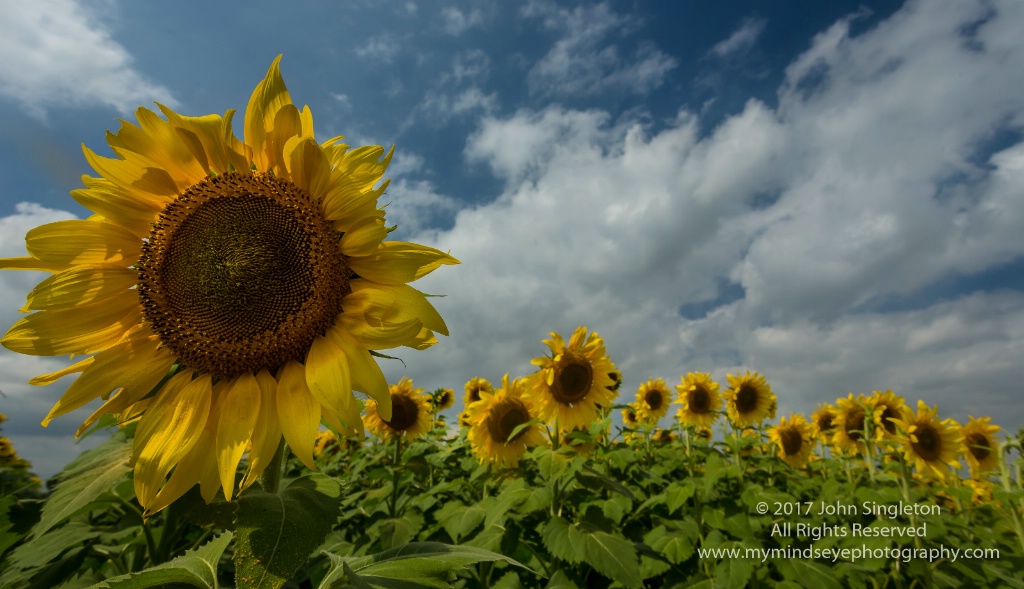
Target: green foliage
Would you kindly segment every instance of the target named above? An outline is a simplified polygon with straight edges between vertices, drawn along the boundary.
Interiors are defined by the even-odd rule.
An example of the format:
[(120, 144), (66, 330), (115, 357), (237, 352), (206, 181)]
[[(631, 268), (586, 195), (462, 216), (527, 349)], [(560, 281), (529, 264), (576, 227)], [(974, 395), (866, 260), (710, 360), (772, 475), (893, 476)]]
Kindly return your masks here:
[(229, 532), (225, 532), (203, 546), (163, 564), (149, 568), (137, 573), (130, 573), (111, 578), (89, 587), (89, 589), (142, 589), (162, 586), (172, 583), (183, 583), (206, 589), (219, 589), (217, 571), (221, 557), (231, 541), (233, 534)]

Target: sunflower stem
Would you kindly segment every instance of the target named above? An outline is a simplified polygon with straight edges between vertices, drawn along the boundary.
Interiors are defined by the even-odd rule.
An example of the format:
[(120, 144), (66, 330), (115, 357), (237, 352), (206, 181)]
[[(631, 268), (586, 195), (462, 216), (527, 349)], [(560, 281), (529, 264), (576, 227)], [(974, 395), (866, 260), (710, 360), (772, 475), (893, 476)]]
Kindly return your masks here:
[(258, 481), (266, 493), (277, 494), (279, 488), (283, 470), (285, 453), (286, 451), (284, 438), (282, 438), (270, 462), (260, 475)]
[(397, 517), (397, 504), (399, 496), (399, 492), (400, 472), (398, 467), (401, 457), (401, 444), (402, 436), (398, 435), (395, 439), (396, 440), (394, 457), (392, 465), (393, 471), (393, 485), (391, 503), (391, 517), (393, 518)]
[[(904, 500), (908, 505), (914, 503), (911, 499), (910, 492), (910, 477), (908, 468), (905, 457), (900, 456), (902, 488)], [(934, 586), (932, 578), (931, 568), (926, 564), (923, 565), (925, 573), (925, 586), (930, 588)], [(914, 529), (918, 527), (918, 521), (917, 514), (912, 511), (909, 514), (911, 525)], [(922, 544), (920, 536), (914, 536), (914, 544), (916, 549), (921, 550)]]
[[(999, 448), (999, 457), (1000, 477), (1004, 491), (1008, 492), (1012, 492), (1012, 480), (1009, 468), (1007, 462), (1007, 458), (1010, 449), (1004, 441)], [(1009, 509), (1013, 526), (1022, 550), (1024, 552), (1024, 524), (1022, 524), (1021, 511), (1016, 503), (1010, 503)], [(1019, 461), (1015, 466), (1016, 473), (1019, 478), (1020, 475), (1020, 466)]]
[(864, 445), (865, 449), (864, 453), (865, 457), (865, 462), (871, 482), (874, 483), (875, 477), (874, 459), (872, 450), (871, 433), (870, 423), (868, 413), (869, 412), (865, 411), (863, 436), (865, 441)]

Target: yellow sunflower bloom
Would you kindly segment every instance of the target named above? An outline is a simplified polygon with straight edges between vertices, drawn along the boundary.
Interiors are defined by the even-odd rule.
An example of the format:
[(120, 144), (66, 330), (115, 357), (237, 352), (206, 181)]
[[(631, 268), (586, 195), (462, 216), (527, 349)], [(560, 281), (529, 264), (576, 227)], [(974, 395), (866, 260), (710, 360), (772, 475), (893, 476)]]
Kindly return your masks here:
[(137, 110), (138, 125), (127, 122), (107, 138), (116, 158), (102, 157), (85, 147), (85, 157), (98, 176), (83, 176), (84, 188), (72, 191), (73, 198), (96, 214), (87, 219), (54, 222), (30, 230), (25, 240), (29, 257), (0, 259), (0, 268), (48, 271), (53, 274), (30, 292), (24, 310), (34, 312), (14, 324), (1, 341), (9, 350), (32, 355), (90, 355), (69, 368), (33, 379), (32, 384), (48, 384), (67, 374), (81, 373), (45, 418), (42, 425), (101, 396), (106, 402), (80, 427), (79, 434), (106, 413), (139, 420), (133, 451), (135, 492), (148, 515), (161, 510), (199, 481), (208, 502), (221, 487), (229, 500), (236, 492), (235, 471), (248, 447), (248, 470), (237, 490), (250, 486), (270, 461), (283, 437), (297, 457), (312, 470), (314, 441), (321, 421), (336, 429), (360, 423), (353, 389), (376, 399), (382, 415), (392, 415), (387, 384), (370, 351), (405, 346), (421, 349), (437, 342), (433, 332), (448, 334), (443, 320), (423, 294), (406, 284), (457, 260), (444, 252), (410, 243), (383, 240), (388, 232), (378, 200), (388, 183), (381, 180), (394, 152), (375, 146), (351, 148), (336, 138), (317, 144), (310, 109), (295, 107), (280, 75), (278, 57), (251, 96), (244, 118), (244, 142), (235, 137), (231, 124), (233, 113), (188, 118), (160, 105), (166, 119), (143, 107)]
[(466, 382), (464, 386), (465, 391), (464, 400), (464, 408), (467, 409), (474, 403), (482, 399), (482, 393), (493, 394), (493, 387), (491, 383), (482, 377), (474, 377)]
[(634, 404), (637, 412), (637, 417), (641, 422), (649, 424), (656, 424), (668, 411), (671, 396), (668, 386), (662, 378), (652, 378), (639, 386)]
[(483, 398), (471, 406), (469, 420), (472, 424), (468, 437), (474, 454), (484, 463), (515, 467), (528, 447), (543, 444), (545, 440), (542, 426), (538, 423), (529, 426), (512, 436), (516, 428), (531, 421), (537, 417), (535, 409), (524, 393), (525, 386), (524, 379), (516, 379), (511, 382), (507, 373), (503, 377), (501, 388), (493, 394), (484, 393)]
[(814, 438), (811, 426), (802, 415), (791, 413), (788, 418), (784, 416), (780, 420), (778, 425), (768, 429), (768, 439), (779, 447), (778, 457), (794, 468), (799, 469), (803, 468), (808, 462), (814, 442)]
[(719, 394), (719, 384), (712, 380), (709, 373), (696, 373), (692, 372), (681, 378), (681, 384), (675, 386), (679, 397), (675, 403), (683, 406), (676, 413), (678, 421), (682, 424), (710, 430), (717, 418), (721, 407), (721, 398)]
[(836, 416), (834, 421), (835, 429), (832, 439), (833, 446), (840, 451), (849, 454), (860, 454), (865, 452), (867, 439), (865, 434), (866, 422), (870, 415), (863, 395), (858, 395), (856, 399), (851, 392), (847, 398), (841, 398), (837, 400)]
[(431, 397), (435, 412), (440, 412), (453, 406), (455, 398), (455, 395), (453, 390), (449, 388), (440, 388)]
[(17, 455), (12, 443), (8, 438), (4, 436), (0, 436), (0, 458), (6, 458)]
[(998, 443), (995, 436), (1000, 430), (999, 426), (991, 425), (991, 417), (976, 418), (969, 417), (968, 423), (961, 428), (960, 433), (963, 438), (963, 445), (962, 452), (970, 469), (972, 477), (978, 478), (985, 473), (995, 470), (998, 466)]
[(549, 422), (555, 421), (560, 432), (587, 427), (596, 419), (599, 407), (611, 406), (617, 394), (609, 388), (614, 384), (609, 375), (614, 368), (606, 353), (603, 339), (595, 332), (587, 333), (587, 327), (580, 326), (575, 330), (567, 345), (559, 334), (552, 332), (550, 340), (544, 340), (552, 352), (552, 357), (541, 357), (533, 359), (531, 363), (539, 367), (539, 371), (527, 378), (527, 390), (525, 394), (534, 403), (541, 418)]
[(756, 372), (748, 372), (741, 376), (726, 375), (730, 386), (724, 393), (728, 415), (731, 421), (736, 427), (743, 428), (755, 425), (769, 417), (775, 397), (764, 377)]
[(894, 439), (897, 432), (896, 424), (891, 420), (896, 419), (903, 419), (909, 410), (903, 398), (894, 394), (890, 389), (884, 392), (876, 391), (866, 399), (866, 404), (869, 408), (873, 408), (873, 420), (875, 431), (875, 439), (879, 441), (886, 439)]
[(963, 439), (958, 426), (951, 419), (940, 421), (937, 416), (937, 407), (930, 409), (924, 401), (919, 401), (916, 415), (908, 411), (904, 419), (894, 420), (901, 431), (896, 438), (903, 444), (905, 458), (908, 464), (913, 464), (921, 477), (945, 480), (952, 474), (950, 468), (956, 469), (960, 467), (958, 457)]
[(819, 403), (817, 409), (811, 415), (811, 423), (813, 436), (817, 439), (826, 444), (831, 444), (835, 428), (837, 411), (833, 405)]
[(404, 376), (398, 383), (390, 386), (391, 415), (386, 418), (379, 410), (379, 406), (375, 399), (370, 399), (362, 417), (366, 428), (379, 438), (390, 440), (401, 437), (408, 440), (418, 437), (431, 430), (434, 423), (429, 397), (423, 394), (423, 388), (413, 388), (413, 381)]
[(623, 424), (629, 428), (635, 428), (639, 423), (638, 413), (634, 404), (630, 404), (620, 412), (623, 418)]
[(614, 391), (618, 391), (622, 383), (623, 379), (621, 372), (615, 367), (608, 375), (611, 380), (613, 381), (613, 385), (609, 388)]

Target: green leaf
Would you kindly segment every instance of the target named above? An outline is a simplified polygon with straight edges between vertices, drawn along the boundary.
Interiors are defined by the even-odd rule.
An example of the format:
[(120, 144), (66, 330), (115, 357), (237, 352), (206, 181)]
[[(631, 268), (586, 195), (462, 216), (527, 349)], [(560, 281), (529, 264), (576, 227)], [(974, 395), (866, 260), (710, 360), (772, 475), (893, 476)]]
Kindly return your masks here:
[(448, 588), (458, 572), (473, 564), (490, 561), (502, 561), (529, 571), (530, 569), (510, 558), (472, 546), (454, 546), (438, 543), (427, 542), (409, 544), (366, 557), (348, 558), (331, 555), (331, 568), (320, 584), (318, 589), (332, 589), (350, 586), (361, 588), (367, 587), (377, 589)]
[(132, 442), (123, 432), (118, 431), (108, 440), (91, 450), (85, 452), (74, 460), (56, 477), (60, 481), (44, 504), (40, 521), (32, 529), (31, 536), (37, 538), (110, 490), (121, 479), (131, 471), (128, 461), (132, 450)]
[(695, 488), (692, 483), (673, 483), (665, 489), (666, 504), (671, 515), (685, 504), (695, 493)]
[[(754, 561), (741, 558), (724, 558), (714, 567), (714, 574), (715, 586), (730, 589), (742, 589), (747, 586), (753, 573)], [(731, 542), (723, 545), (725, 549), (737, 549), (742, 553), (744, 549), (744, 545), (738, 542)]]
[(233, 536), (232, 532), (225, 532), (203, 546), (165, 563), (139, 572), (117, 576), (91, 586), (89, 589), (141, 589), (161, 586), (173, 583), (184, 583), (208, 589), (218, 589), (217, 570), (220, 559)]
[(423, 525), (423, 516), (411, 511), (401, 517), (384, 519), (373, 527), (371, 536), (375, 534), (379, 538), (381, 547), (386, 549), (393, 548), (406, 544), (412, 540)]
[(0, 498), (0, 556), (21, 538), (19, 534), (12, 531), (13, 525), (8, 514), (10, 507), (16, 503), (14, 495), (8, 495)]
[(272, 494), (256, 488), (240, 496), (236, 520), (237, 539), (234, 556), (237, 584), (247, 588), (277, 588), (290, 578), (324, 540), (338, 518), (341, 502), (341, 485), (334, 479), (318, 474), (314, 474), (295, 480), (281, 494)]
[(842, 589), (842, 585), (830, 569), (818, 563), (798, 558), (793, 559), (776, 559), (772, 561), (786, 579), (796, 582), (805, 587), (814, 587), (818, 589)]
[(467, 506), (458, 501), (454, 501), (447, 504), (437, 512), (437, 519), (455, 542), (467, 535), (482, 523), (487, 513), (485, 509), (478, 504)]
[(562, 570), (558, 570), (553, 574), (548, 582), (545, 586), (545, 589), (579, 589), (578, 585), (575, 584)]
[(667, 525), (660, 525), (655, 528), (644, 537), (644, 542), (662, 555), (673, 564), (680, 564), (692, 556), (694, 549), (693, 539), (699, 534), (696, 524), (693, 520), (687, 520), (683, 522), (674, 522), (673, 529), (669, 530)]
[(587, 557), (585, 536), (575, 526), (560, 516), (555, 516), (546, 523), (541, 531), (542, 541), (549, 552), (556, 557), (574, 564), (584, 561)]
[(586, 545), (586, 562), (592, 566), (598, 572), (628, 587), (641, 587), (642, 581), (636, 551), (632, 543), (624, 538), (604, 532), (600, 531), (585, 535)]
[(23, 570), (36, 569), (56, 559), (69, 550), (75, 548), (80, 549), (89, 541), (99, 536), (100, 532), (91, 528), (87, 523), (75, 521), (60, 527), (44, 535), (26, 542), (13, 550), (8, 559), (14, 569)]
[(610, 478), (588, 466), (584, 466), (583, 471), (576, 473), (577, 480), (584, 486), (588, 488), (603, 488), (618, 493), (631, 500), (636, 501), (635, 497), (629, 489), (621, 483), (615, 480)]

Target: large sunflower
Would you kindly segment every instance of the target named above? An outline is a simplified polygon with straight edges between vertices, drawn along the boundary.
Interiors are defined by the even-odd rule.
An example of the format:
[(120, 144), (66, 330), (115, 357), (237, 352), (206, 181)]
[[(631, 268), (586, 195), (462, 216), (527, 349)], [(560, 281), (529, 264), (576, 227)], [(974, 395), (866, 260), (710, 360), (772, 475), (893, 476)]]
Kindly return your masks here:
[(573, 333), (567, 346), (560, 334), (552, 332), (550, 340), (544, 340), (552, 352), (551, 358), (546, 356), (533, 359), (531, 363), (541, 368), (528, 378), (526, 395), (534, 402), (540, 417), (548, 422), (557, 421), (558, 430), (563, 432), (578, 428), (587, 428), (597, 416), (599, 407), (611, 406), (617, 394), (611, 388), (614, 384), (609, 374), (615, 369), (606, 354), (603, 340), (595, 331), (588, 335), (586, 327), (580, 326)]
[(916, 416), (908, 410), (903, 419), (894, 420), (901, 430), (897, 437), (903, 445), (905, 458), (907, 462), (915, 465), (918, 473), (923, 477), (944, 480), (951, 474), (950, 468), (960, 468), (958, 458), (963, 438), (956, 423), (949, 419), (940, 421), (937, 416), (937, 407), (930, 409), (924, 401), (919, 400)]
[(366, 427), (378, 437), (387, 440), (403, 437), (407, 440), (421, 436), (433, 427), (433, 415), (429, 396), (425, 395), (422, 388), (413, 388), (413, 381), (404, 376), (398, 383), (389, 387), (391, 415), (385, 416), (375, 398), (368, 401), (366, 410), (362, 417)]
[(775, 397), (764, 377), (756, 372), (752, 373), (748, 371), (742, 376), (727, 375), (730, 388), (724, 392), (728, 415), (731, 421), (736, 427), (743, 428), (755, 425), (769, 417)]
[(532, 403), (524, 394), (524, 379), (509, 380), (507, 372), (502, 381), (502, 387), (494, 394), (484, 394), (482, 399), (471, 406), (469, 410), (469, 421), (473, 424), (468, 435), (472, 450), (481, 462), (515, 467), (528, 447), (544, 444), (543, 427), (537, 422), (521, 430), (513, 436), (516, 428), (535, 419), (537, 415)]
[(712, 380), (710, 373), (696, 373), (692, 372), (681, 378), (681, 384), (675, 386), (679, 397), (675, 403), (683, 405), (677, 412), (677, 418), (681, 424), (694, 426), (700, 429), (710, 429), (716, 420), (721, 406), (721, 398), (719, 394), (719, 384)]
[(146, 108), (137, 109), (138, 125), (127, 122), (106, 138), (116, 158), (101, 157), (85, 147), (85, 157), (99, 176), (86, 176), (71, 196), (95, 214), (87, 219), (55, 222), (32, 229), (25, 238), (29, 257), (0, 260), (0, 268), (48, 271), (53, 274), (30, 293), (24, 310), (36, 311), (13, 325), (1, 342), (11, 350), (32, 355), (92, 354), (69, 368), (35, 378), (32, 384), (48, 384), (67, 374), (82, 373), (44, 419), (44, 424), (101, 396), (106, 402), (80, 427), (79, 434), (106, 412), (123, 421), (140, 416), (133, 449), (135, 493), (148, 515), (163, 508), (199, 481), (207, 501), (222, 487), (228, 499), (236, 492), (235, 471), (249, 446), (248, 468), (238, 491), (253, 483), (274, 455), (282, 436), (303, 464), (314, 469), (313, 446), (321, 420), (339, 431), (360, 421), (353, 389), (379, 400), (381, 414), (391, 415), (387, 383), (369, 351), (404, 346), (421, 349), (437, 342), (433, 332), (448, 333), (443, 320), (422, 294), (406, 284), (445, 264), (459, 263), (448, 254), (425, 246), (385, 240), (388, 230), (377, 202), (388, 182), (380, 182), (393, 153), (375, 145), (353, 149), (336, 138), (317, 144), (310, 110), (294, 106), (279, 72), (279, 56), (250, 98), (244, 120), (244, 141), (237, 140), (230, 126), (233, 114), (186, 117), (160, 105), (166, 120)]
[(961, 428), (960, 432), (963, 438), (963, 445), (962, 452), (970, 469), (972, 476), (976, 478), (998, 467), (998, 443), (995, 436), (1000, 430), (999, 426), (992, 425), (990, 417), (975, 418), (969, 416), (968, 423)]
[(804, 467), (808, 461), (814, 441), (811, 426), (801, 414), (792, 414), (788, 417), (782, 417), (777, 426), (771, 427), (768, 431), (769, 440), (779, 447), (778, 457), (794, 468), (799, 469)]
[(651, 378), (639, 386), (634, 404), (636, 408), (639, 421), (649, 424), (656, 424), (667, 412), (671, 402), (669, 389), (663, 378)]

